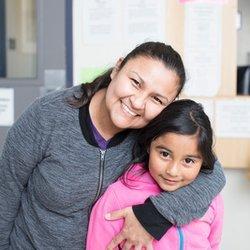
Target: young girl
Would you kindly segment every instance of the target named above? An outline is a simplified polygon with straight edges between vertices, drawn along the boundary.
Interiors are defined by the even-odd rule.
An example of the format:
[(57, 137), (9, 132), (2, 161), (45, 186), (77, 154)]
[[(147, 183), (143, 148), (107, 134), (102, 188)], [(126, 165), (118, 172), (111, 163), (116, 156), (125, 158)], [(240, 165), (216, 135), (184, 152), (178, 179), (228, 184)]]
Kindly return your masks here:
[[(195, 180), (200, 171), (206, 174), (213, 171), (215, 157), (212, 150), (213, 138), (212, 131), (209, 120), (207, 116), (200, 105), (193, 101), (189, 100), (181, 100), (172, 103), (159, 115), (146, 126), (140, 133), (134, 152), (135, 157), (144, 163), (133, 163), (125, 174), (116, 182), (110, 186), (104, 194), (97, 202), (93, 208), (90, 219), (87, 241), (87, 250), (101, 249), (105, 249), (110, 241), (120, 230), (123, 224), (123, 220), (112, 221), (112, 222), (105, 220), (105, 213), (144, 202), (149, 196), (159, 194), (162, 190), (167, 191), (170, 195), (174, 191), (188, 185)], [(184, 226), (180, 227), (172, 227), (163, 237), (160, 241), (154, 241), (153, 244), (154, 249), (181, 249), (185, 249), (189, 250), (196, 249), (219, 249), (219, 245), (222, 231), (223, 207), (222, 197), (219, 194), (212, 202), (205, 214), (202, 218), (195, 220)]]
[[(185, 79), (185, 71), (180, 55), (170, 46), (157, 42), (148, 42), (140, 45), (133, 50), (123, 59), (119, 59), (114, 67), (98, 77), (93, 82), (54, 92), (38, 99), (32, 104), (27, 109), (9, 130), (0, 160), (0, 249), (75, 249), (84, 249), (87, 232), (90, 209), (94, 203), (110, 184), (116, 180), (124, 170), (124, 166), (132, 160), (132, 149), (137, 137), (138, 130), (144, 127), (178, 96), (184, 85)], [(201, 216), (213, 199), (220, 191), (226, 182), (220, 163), (216, 162), (214, 172), (209, 175), (201, 175), (189, 186), (170, 195), (166, 191), (152, 198), (143, 204), (126, 210), (124, 228), (121, 236), (129, 241), (134, 237), (145, 245), (150, 243), (153, 237), (157, 239), (162, 237), (172, 224), (186, 223), (193, 219)], [(186, 196), (194, 202), (186, 202)], [(200, 198), (204, 191), (206, 195)], [(151, 214), (149, 219), (147, 213)], [(193, 203), (197, 202), (198, 207)]]

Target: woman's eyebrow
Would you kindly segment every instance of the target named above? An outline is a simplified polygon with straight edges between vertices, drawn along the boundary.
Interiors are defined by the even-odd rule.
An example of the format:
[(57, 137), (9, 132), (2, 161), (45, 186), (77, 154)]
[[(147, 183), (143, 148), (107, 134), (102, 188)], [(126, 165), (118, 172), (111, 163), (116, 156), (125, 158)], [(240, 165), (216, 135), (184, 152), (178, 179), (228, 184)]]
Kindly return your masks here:
[(134, 71), (132, 71), (130, 72), (136, 74), (138, 78), (139, 78), (141, 82), (145, 83), (144, 79), (136, 72)]

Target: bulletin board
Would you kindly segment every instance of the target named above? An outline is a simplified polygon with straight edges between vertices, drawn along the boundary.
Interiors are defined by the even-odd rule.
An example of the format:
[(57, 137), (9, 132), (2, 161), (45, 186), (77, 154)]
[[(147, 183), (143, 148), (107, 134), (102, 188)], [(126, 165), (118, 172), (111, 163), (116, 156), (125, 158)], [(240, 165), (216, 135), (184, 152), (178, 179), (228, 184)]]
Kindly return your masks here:
[(170, 44), (182, 55), (188, 74), (188, 83), (181, 98), (190, 98), (202, 103), (213, 125), (215, 134), (215, 151), (220, 161), (224, 167), (235, 168), (250, 168), (250, 97), (241, 97), (236, 95), (236, 45), (237, 37), (236, 24), (237, 0), (125, 0), (104, 0), (100, 1), (88, 0), (75, 0), (73, 7), (74, 82), (78, 84), (94, 75), (103, 71), (114, 64), (119, 56), (123, 56), (137, 44), (151, 40), (157, 40)]
[[(214, 129), (215, 139), (215, 152), (224, 167), (233, 168), (250, 168), (250, 97), (237, 96), (236, 85), (237, 55), (236, 47), (237, 37), (236, 24), (237, 0), (208, 1), (190, 1), (168, 1), (167, 19), (172, 21), (167, 23), (167, 34), (169, 43), (174, 44), (183, 57), (186, 66), (191, 62), (194, 71), (198, 71), (198, 76), (194, 85), (196, 87), (186, 92), (180, 97), (193, 99), (203, 104), (204, 108), (209, 116)], [(192, 73), (197, 73), (190, 70), (187, 66), (188, 78), (196, 77)], [(217, 82), (217, 85), (211, 87), (211, 82)], [(204, 36), (208, 39), (204, 41)], [(208, 66), (208, 72), (205, 71)], [(203, 49), (203, 41), (205, 45)], [(198, 60), (195, 63), (194, 59)], [(203, 62), (200, 61), (204, 58)]]
[(114, 66), (119, 57), (123, 57), (137, 45), (143, 42), (154, 40), (166, 42), (166, 9), (167, 1), (165, 0), (103, 0), (99, 1), (95, 0), (73, 0), (73, 79), (74, 83), (78, 84), (87, 80), (91, 80), (91, 75), (104, 71), (108, 68)]

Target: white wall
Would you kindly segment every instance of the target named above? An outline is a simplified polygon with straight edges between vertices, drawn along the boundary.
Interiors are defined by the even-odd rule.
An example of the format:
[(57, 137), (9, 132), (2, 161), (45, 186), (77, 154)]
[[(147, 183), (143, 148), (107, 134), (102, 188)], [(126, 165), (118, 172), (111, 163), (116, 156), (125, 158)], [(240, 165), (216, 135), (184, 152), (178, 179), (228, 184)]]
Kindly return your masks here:
[[(250, 64), (250, 1), (248, 0), (238, 0), (238, 9), (241, 14), (241, 16), (242, 26), (240, 30), (238, 30), (238, 34), (237, 57), (237, 64), (242, 66), (245, 65)], [(247, 53), (249, 53), (248, 55), (247, 57)]]
[(249, 241), (250, 235), (249, 231), (250, 225), (250, 179), (247, 179), (247, 171), (245, 170), (226, 169), (225, 172), (227, 180), (227, 183), (223, 191), (223, 194), (225, 206), (225, 213), (223, 234), (221, 248), (223, 250), (250, 250), (250, 245)]
[[(221, 249), (224, 250), (250, 250), (250, 245), (249, 241), (250, 235), (249, 231), (250, 227), (250, 179), (247, 179), (247, 172), (243, 170), (238, 170), (227, 169), (225, 172), (227, 179), (227, 183), (225, 188), (223, 191), (225, 207), (225, 213), (224, 226)], [(237, 60), (237, 65), (243, 65), (250, 64), (250, 58), (247, 60), (247, 53), (250, 53), (250, 0), (238, 0), (238, 9), (241, 14), (242, 28), (238, 31)]]

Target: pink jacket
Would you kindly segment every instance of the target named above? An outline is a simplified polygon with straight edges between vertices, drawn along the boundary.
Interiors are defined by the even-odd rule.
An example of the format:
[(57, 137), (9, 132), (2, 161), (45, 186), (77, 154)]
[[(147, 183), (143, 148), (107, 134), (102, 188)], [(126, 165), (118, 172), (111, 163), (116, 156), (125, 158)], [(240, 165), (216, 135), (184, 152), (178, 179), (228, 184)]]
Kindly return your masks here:
[[(109, 186), (105, 193), (97, 202), (93, 208), (90, 219), (87, 238), (87, 250), (104, 250), (113, 237), (119, 233), (123, 225), (123, 220), (107, 221), (104, 217), (106, 213), (124, 208), (130, 206), (143, 203), (149, 196), (158, 194), (162, 191), (148, 172), (141, 175), (137, 174), (133, 174), (135, 169), (136, 173), (141, 170), (141, 164), (136, 164), (131, 172), (126, 176), (130, 179), (125, 182), (130, 186), (125, 186), (121, 180), (120, 180)], [(213, 201), (203, 217), (188, 224), (180, 228), (178, 227), (174, 227), (170, 228), (160, 241), (154, 241), (153, 244), (154, 249), (185, 250), (219, 249), (219, 244), (221, 239), (223, 219), (223, 203), (222, 198), (219, 194)]]

